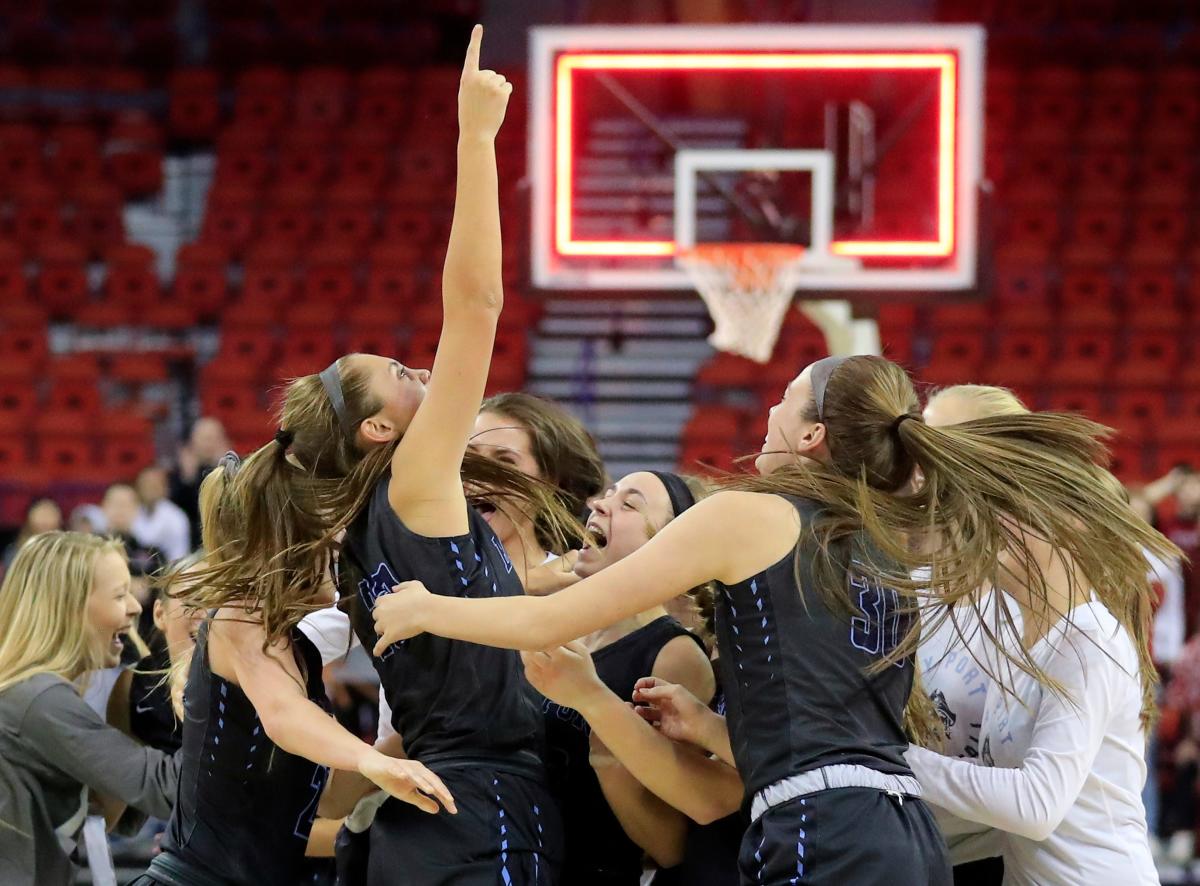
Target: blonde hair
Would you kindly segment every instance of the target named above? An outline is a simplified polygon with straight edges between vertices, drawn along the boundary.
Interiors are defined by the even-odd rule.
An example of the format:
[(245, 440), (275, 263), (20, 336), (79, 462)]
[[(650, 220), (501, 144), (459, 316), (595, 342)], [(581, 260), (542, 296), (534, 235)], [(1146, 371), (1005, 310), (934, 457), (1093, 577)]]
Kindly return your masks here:
[(0, 693), (37, 674), (52, 673), (74, 681), (86, 672), (103, 667), (104, 663), (90, 647), (87, 635), (86, 606), (93, 587), (95, 564), (100, 556), (111, 552), (126, 557), (121, 541), (77, 532), (52, 531), (33, 536), (21, 546), (0, 586), (0, 647)]
[(933, 390), (926, 399), (926, 409), (933, 407), (937, 401), (947, 398), (954, 398), (966, 400), (974, 407), (971, 419), (999, 416), (1027, 414), (1031, 411), (1013, 391), (1005, 387), (975, 384), (958, 384)]

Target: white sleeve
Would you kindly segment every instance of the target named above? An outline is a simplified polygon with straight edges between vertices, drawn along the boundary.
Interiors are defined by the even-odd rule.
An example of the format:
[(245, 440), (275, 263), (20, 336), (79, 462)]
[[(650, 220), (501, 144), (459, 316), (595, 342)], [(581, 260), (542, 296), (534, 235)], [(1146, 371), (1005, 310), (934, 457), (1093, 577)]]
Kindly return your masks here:
[(944, 756), (912, 745), (905, 756), (930, 802), (959, 817), (1038, 841), (1046, 839), (1058, 826), (1080, 793), (1106, 732), (1117, 680), (1121, 667), (1085, 636), (1052, 658), (1044, 670), (1068, 692), (1068, 700), (1046, 688), (1038, 706), (1029, 748), (1018, 768), (994, 768)]
[(327, 608), (310, 613), (300, 621), (299, 627), (320, 652), (323, 666), (344, 657), (353, 646), (358, 644), (357, 638), (352, 630), (349, 617), (334, 605)]
[(392, 722), (392, 711), (386, 699), (381, 686), (379, 696), (378, 713), (379, 719), (377, 733), (377, 742), (397, 734)]

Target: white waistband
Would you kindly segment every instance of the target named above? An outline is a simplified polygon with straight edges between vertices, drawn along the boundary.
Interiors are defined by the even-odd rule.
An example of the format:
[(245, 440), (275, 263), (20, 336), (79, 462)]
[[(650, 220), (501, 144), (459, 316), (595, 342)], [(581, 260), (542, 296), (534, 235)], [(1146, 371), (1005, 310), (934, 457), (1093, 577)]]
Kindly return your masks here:
[(826, 766), (784, 779), (769, 786), (756, 794), (752, 804), (751, 817), (755, 821), (771, 808), (801, 797), (826, 790), (857, 787), (874, 789), (887, 793), (916, 798), (923, 796), (920, 785), (915, 777), (889, 774), (860, 765), (852, 764), (837, 764)]

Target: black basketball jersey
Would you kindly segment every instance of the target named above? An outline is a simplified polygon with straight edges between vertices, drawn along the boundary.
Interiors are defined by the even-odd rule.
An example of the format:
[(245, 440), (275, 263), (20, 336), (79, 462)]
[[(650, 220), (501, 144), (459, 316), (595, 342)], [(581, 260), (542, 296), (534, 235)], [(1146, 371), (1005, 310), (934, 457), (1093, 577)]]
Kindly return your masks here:
[(131, 733), (142, 743), (168, 753), (175, 753), (182, 745), (182, 724), (176, 716), (171, 704), (170, 689), (163, 677), (170, 667), (170, 657), (164, 640), (157, 639), (152, 643), (150, 654), (138, 663), (132, 674), (130, 685), (130, 707), (129, 712)]
[[(386, 698), (393, 711), (392, 722), (410, 758), (432, 765), (440, 758), (474, 756), (505, 760), (506, 764), (540, 775), (543, 728), (536, 694), (525, 679), (519, 653), (425, 634), (392, 645), (379, 657), (372, 656)], [(407, 528), (390, 505), (387, 476), (381, 480), (370, 501), (348, 529), (343, 544), (338, 577), (341, 594), (356, 596), (352, 619), (363, 648), (371, 651), (378, 639), (370, 613), (376, 599), (402, 580), (421, 580), (431, 593), (464, 598), (523, 595), (522, 584), (502, 544), (479, 514), (468, 506), (469, 530), (466, 535), (436, 538), (419, 535)]]
[[(638, 885), (642, 872), (643, 850), (627, 836), (604, 796), (597, 777), (590, 764), (590, 727), (578, 712), (543, 699), (551, 786), (562, 812), (566, 849), (562, 882), (573, 886)], [(637, 680), (651, 675), (655, 661), (665, 645), (676, 637), (687, 636), (699, 641), (670, 616), (663, 616), (592, 654), (593, 660), (600, 680), (622, 700), (630, 700)]]
[[(185, 715), (178, 801), (163, 840), (163, 850), (233, 886), (259, 886), (266, 883), (293, 884), (305, 877), (305, 850), (320, 796), (326, 783), (327, 768), (278, 748), (266, 735), (254, 707), (240, 687), (211, 672), (207, 649), (209, 619), (201, 624), (185, 693)], [(292, 629), (292, 648), (306, 678), (306, 697), (328, 710), (319, 652), (300, 630)]]
[[(882, 562), (861, 537), (839, 545), (833, 554), (839, 567), (834, 595), (849, 600), (849, 610), (828, 606), (815, 581), (816, 542), (809, 528), (820, 511), (815, 503), (784, 495), (798, 509), (804, 528), (796, 550), (754, 577), (732, 586), (720, 585), (717, 600), (717, 624), (721, 674), (733, 753), (750, 795), (792, 775), (830, 764), (858, 764), (889, 773), (910, 774), (902, 755), (908, 744), (902, 725), (903, 713), (913, 680), (913, 662), (908, 658), (871, 675), (867, 670), (901, 641), (912, 621), (901, 609), (910, 607), (894, 589), (883, 586), (870, 564)], [(800, 571), (798, 587), (796, 573), (797, 555)]]

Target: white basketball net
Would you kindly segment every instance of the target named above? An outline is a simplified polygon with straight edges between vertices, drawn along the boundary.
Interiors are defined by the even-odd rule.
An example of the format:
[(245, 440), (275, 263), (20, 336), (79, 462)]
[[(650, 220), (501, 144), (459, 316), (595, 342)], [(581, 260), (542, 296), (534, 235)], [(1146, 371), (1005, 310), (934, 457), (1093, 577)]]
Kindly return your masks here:
[(766, 363), (770, 358), (802, 270), (804, 247), (782, 244), (750, 243), (700, 244), (679, 254), (676, 261), (690, 276), (714, 320), (716, 328), (707, 340), (717, 349), (745, 356), (760, 363)]

